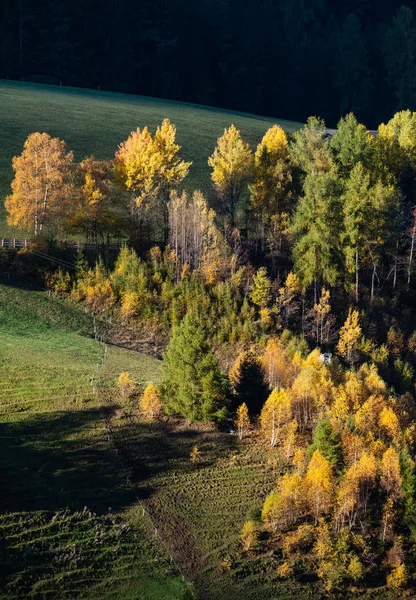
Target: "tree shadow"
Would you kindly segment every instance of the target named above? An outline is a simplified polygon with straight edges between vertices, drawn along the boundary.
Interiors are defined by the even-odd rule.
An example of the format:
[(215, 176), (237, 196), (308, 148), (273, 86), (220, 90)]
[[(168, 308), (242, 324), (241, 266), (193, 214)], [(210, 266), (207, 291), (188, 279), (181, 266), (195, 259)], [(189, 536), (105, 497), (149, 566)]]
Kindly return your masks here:
[(124, 471), (106, 430), (103, 420), (104, 408), (63, 412), (43, 413), (18, 422), (0, 424), (0, 481), (3, 492), (0, 496), (0, 512), (10, 511), (59, 510), (65, 508), (78, 511), (86, 506), (96, 513), (105, 513), (110, 509), (118, 511), (137, 501), (137, 495)]

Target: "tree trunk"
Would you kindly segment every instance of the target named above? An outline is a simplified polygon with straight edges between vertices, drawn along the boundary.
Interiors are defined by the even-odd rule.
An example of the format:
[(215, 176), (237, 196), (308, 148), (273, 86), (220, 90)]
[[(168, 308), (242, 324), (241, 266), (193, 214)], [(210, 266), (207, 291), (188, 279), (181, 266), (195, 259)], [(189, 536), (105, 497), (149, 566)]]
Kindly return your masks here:
[(371, 288), (370, 303), (371, 305), (373, 304), (374, 294), (375, 280), (376, 270), (376, 266), (374, 262), (373, 264), (373, 268), (371, 282)]
[(358, 262), (358, 244), (356, 248), (355, 265), (355, 273), (356, 277), (355, 288), (356, 300), (356, 304), (358, 304), (359, 298), (359, 281)]
[(408, 287), (410, 288), (411, 274), (412, 264), (413, 260), (414, 248), (416, 233), (416, 215), (415, 215), (412, 229), (411, 238), (411, 245), (409, 257), (408, 273), (407, 282)]

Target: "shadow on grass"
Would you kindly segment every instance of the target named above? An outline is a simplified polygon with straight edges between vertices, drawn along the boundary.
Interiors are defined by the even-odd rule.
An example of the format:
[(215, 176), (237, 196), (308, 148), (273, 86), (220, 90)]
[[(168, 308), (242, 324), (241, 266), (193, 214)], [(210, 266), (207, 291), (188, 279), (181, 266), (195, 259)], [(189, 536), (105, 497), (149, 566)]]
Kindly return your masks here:
[[(163, 422), (147, 424), (134, 418), (125, 423), (119, 425), (112, 423), (110, 416), (110, 425), (114, 443), (117, 448), (124, 465), (128, 468), (132, 481), (138, 486), (137, 491), (141, 499), (148, 499), (154, 491), (151, 480), (166, 472), (170, 472), (176, 475), (180, 475), (192, 472), (195, 468), (202, 469), (212, 466), (220, 456), (224, 456), (224, 452), (233, 451), (236, 445), (236, 437), (214, 431), (201, 432), (195, 429), (178, 428), (177, 423)], [(200, 452), (200, 462), (197, 466), (190, 463), (190, 454), (196, 444)]]
[(60, 510), (67, 507), (73, 510), (78, 510), (86, 506), (91, 510), (98, 513), (107, 512), (110, 507), (115, 511), (128, 506), (136, 500), (135, 494), (128, 482), (115, 452), (114, 446), (108, 438), (103, 419), (103, 409), (97, 409), (52, 413), (42, 413), (32, 418), (15, 423), (4, 423), (0, 425), (0, 481), (3, 492), (0, 496), (0, 511)]

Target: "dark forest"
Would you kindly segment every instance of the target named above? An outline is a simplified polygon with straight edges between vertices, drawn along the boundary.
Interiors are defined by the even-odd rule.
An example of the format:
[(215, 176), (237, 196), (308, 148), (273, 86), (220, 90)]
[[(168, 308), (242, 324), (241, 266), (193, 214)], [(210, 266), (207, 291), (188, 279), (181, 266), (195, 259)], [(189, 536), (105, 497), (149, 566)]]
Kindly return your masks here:
[(345, 112), (353, 111), (369, 128), (389, 119), (395, 111), (405, 108), (416, 109), (416, 66), (413, 59), (416, 51), (416, 23), (411, 4), (404, 6), (394, 0), (330, 2), (326, 0), (99, 0), (2, 0), (0, 10), (0, 77), (132, 93), (192, 102), (303, 121), (311, 114), (320, 114), (332, 127)]

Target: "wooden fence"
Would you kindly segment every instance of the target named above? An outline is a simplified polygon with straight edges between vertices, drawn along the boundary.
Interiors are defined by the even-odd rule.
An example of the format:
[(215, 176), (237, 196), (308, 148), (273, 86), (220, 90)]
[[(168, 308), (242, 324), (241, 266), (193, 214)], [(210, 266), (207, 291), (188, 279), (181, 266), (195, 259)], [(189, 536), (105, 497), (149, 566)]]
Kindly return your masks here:
[[(82, 242), (77, 242), (61, 241), (54, 244), (57, 246), (64, 249), (94, 250), (98, 249), (119, 250), (126, 243), (122, 241), (117, 241), (106, 244), (98, 244)], [(2, 238), (0, 244), (2, 248), (11, 249), (18, 249), (27, 248), (31, 241), (28, 238), (22, 239), (9, 238), (11, 239)]]

